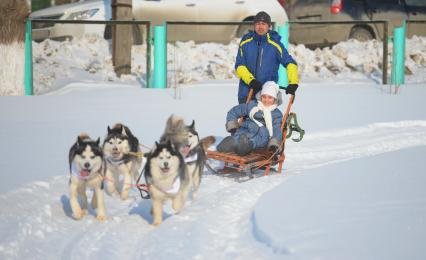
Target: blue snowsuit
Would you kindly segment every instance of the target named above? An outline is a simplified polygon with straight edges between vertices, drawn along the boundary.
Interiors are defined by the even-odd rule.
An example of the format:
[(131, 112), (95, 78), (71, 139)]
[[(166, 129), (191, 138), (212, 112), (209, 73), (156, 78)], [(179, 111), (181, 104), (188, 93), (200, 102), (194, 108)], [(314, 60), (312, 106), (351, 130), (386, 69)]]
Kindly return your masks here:
[[(228, 112), (226, 120), (229, 121), (237, 121), (241, 116), (245, 117), (243, 122), (232, 137), (234, 138), (237, 143), (238, 143), (240, 135), (245, 134), (254, 145), (253, 149), (261, 148), (267, 146), (271, 138), (276, 139), (277, 143), (281, 142), (282, 138), (281, 124), (283, 116), (282, 112), (278, 108), (274, 109), (271, 113), (272, 118), (273, 134), (272, 138), (269, 136), (269, 132), (265, 125), (265, 121), (263, 116), (263, 112), (259, 111), (254, 114), (254, 118), (258, 121), (264, 125), (259, 127), (253, 120), (249, 118), (249, 114), (252, 108), (257, 107), (257, 100), (253, 100), (246, 104), (242, 104), (235, 106)], [(282, 103), (280, 101), (278, 104)]]
[(270, 30), (267, 34), (260, 36), (254, 32), (250, 32), (244, 35), (241, 40), (236, 58), (235, 68), (237, 76), (240, 78), (238, 94), (238, 100), (244, 102), (247, 98), (250, 89), (248, 85), (254, 79), (258, 80), (262, 84), (268, 81), (278, 82), (278, 73), (279, 65), (282, 64), (287, 70), (288, 80), (289, 84), (299, 84), (298, 79), (297, 64), (280, 41), (282, 37), (276, 32)]

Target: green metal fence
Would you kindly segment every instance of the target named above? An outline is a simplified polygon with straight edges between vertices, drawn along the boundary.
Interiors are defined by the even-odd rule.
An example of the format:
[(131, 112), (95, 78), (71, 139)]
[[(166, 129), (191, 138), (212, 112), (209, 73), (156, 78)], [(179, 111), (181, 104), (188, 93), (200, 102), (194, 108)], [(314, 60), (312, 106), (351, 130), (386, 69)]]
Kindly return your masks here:
[(33, 81), (32, 58), (32, 23), (49, 23), (53, 24), (57, 23), (64, 24), (95, 24), (116, 25), (120, 24), (121, 25), (125, 24), (136, 25), (140, 24), (145, 25), (147, 34), (146, 41), (147, 46), (146, 57), (146, 86), (149, 87), (151, 75), (151, 44), (150, 40), (151, 36), (151, 21), (127, 20), (121, 20), (101, 21), (95, 20), (91, 21), (85, 20), (69, 20), (47, 19), (27, 19), (26, 24), (26, 44), (25, 51), (26, 49), (25, 60), (25, 95), (33, 95)]
[[(305, 21), (288, 21), (289, 25), (294, 24), (381, 24), (383, 27), (383, 69), (382, 67), (383, 72), (382, 83), (387, 85), (388, 64), (387, 66), (388, 60), (388, 34), (389, 22), (386, 20), (379, 20), (375, 21), (315, 21), (311, 22)], [(165, 26), (172, 25), (221, 25), (219, 26), (228, 25), (253, 25), (253, 21), (237, 22), (195, 22), (173, 21), (165, 22)], [(286, 81), (282, 79), (281, 83), (285, 83)], [(281, 75), (284, 75), (286, 73), (281, 72)], [(275, 23), (273, 23), (272, 26), (275, 27)], [(292, 35), (289, 35), (290, 40)], [(281, 30), (285, 30), (284, 28)]]

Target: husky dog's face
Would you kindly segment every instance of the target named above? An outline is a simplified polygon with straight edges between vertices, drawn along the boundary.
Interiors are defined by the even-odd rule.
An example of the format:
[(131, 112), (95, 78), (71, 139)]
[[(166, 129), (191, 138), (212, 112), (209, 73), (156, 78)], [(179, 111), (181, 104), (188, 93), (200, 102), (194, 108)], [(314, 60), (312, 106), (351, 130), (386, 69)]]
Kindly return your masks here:
[(75, 166), (78, 171), (84, 176), (88, 176), (92, 173), (99, 171), (102, 165), (102, 152), (99, 146), (99, 138), (97, 142), (78, 142), (77, 145), (75, 154), (72, 160), (72, 162)]
[(195, 123), (194, 120), (190, 126), (188, 126), (188, 142), (189, 150), (191, 150), (198, 145), (199, 141), (199, 137), (197, 131), (195, 129)]
[(104, 142), (103, 147), (104, 156), (112, 158), (116, 160), (120, 160), (123, 156), (129, 152), (130, 152), (130, 149), (129, 140), (123, 128), (118, 131), (115, 131), (118, 129), (110, 129), (108, 126), (108, 134)]
[(112, 136), (112, 137), (106, 140), (103, 148), (105, 156), (110, 157), (114, 159), (120, 159), (131, 150), (128, 141), (128, 139), (122, 138), (118, 136)]
[(180, 166), (180, 161), (178, 152), (175, 150), (170, 143), (165, 144), (167, 145), (161, 144), (157, 144), (157, 147), (151, 158), (151, 169), (158, 169), (161, 175), (166, 176), (173, 174), (177, 174)]

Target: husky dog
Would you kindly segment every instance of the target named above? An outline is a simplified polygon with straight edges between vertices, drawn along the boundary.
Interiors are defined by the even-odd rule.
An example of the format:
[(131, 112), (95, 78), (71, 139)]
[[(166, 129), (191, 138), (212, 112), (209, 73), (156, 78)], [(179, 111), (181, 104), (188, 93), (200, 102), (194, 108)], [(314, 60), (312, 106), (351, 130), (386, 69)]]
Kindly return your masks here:
[(205, 152), (209, 145), (213, 144), (216, 140), (211, 136), (204, 138), (200, 142), (199, 136), (195, 128), (195, 121), (192, 121), (192, 125), (185, 125), (183, 118), (171, 114), (166, 123), (166, 127), (164, 132), (160, 139), (160, 142), (170, 141), (181, 154), (183, 156), (190, 180), (190, 186), (192, 189), (192, 199), (195, 199), (197, 195), (205, 163), (207, 158)]
[(163, 205), (164, 201), (170, 199), (172, 200), (172, 206), (176, 213), (179, 213), (183, 206), (184, 205), (189, 188), (189, 176), (182, 155), (169, 140), (165, 143), (156, 143), (154, 150), (148, 156), (144, 171), (146, 183), (149, 185), (149, 191), (152, 202), (152, 208), (151, 212), (153, 216), (153, 225), (158, 225), (162, 223)]
[(184, 120), (183, 118), (173, 115), (171, 115), (168, 119), (166, 123), (166, 126), (163, 134), (160, 138), (160, 143), (164, 143), (168, 141), (171, 141), (175, 148), (182, 152), (182, 148), (183, 150), (188, 144), (188, 136), (189, 130), (187, 126), (185, 125)]
[(187, 169), (190, 179), (190, 186), (192, 190), (192, 198), (193, 200), (197, 197), (198, 191), (201, 181), (201, 177), (204, 170), (204, 166), (207, 159), (205, 151), (209, 146), (215, 142), (215, 138), (212, 136), (207, 137), (200, 140), (198, 133), (195, 129), (195, 121), (192, 121), (191, 125), (187, 126), (188, 132), (187, 141), (187, 152), (184, 158)]
[[(74, 218), (79, 219), (88, 213), (86, 189), (88, 187), (94, 189), (94, 193), (92, 198), (91, 205), (93, 209), (98, 208), (97, 213), (97, 219), (101, 221), (105, 220), (105, 212), (103, 186), (103, 155), (99, 138), (95, 141), (91, 140), (87, 134), (82, 133), (78, 136), (77, 140), (70, 149), (69, 154), (70, 184), (70, 203)], [(81, 204), (81, 208), (77, 197), (80, 196)]]
[(124, 181), (120, 195), (122, 200), (127, 200), (132, 181), (136, 181), (140, 167), (142, 163), (142, 159), (134, 154), (140, 152), (139, 142), (137, 138), (133, 135), (128, 127), (118, 123), (114, 125), (112, 129), (108, 126), (107, 131), (107, 135), (104, 141), (103, 146), (104, 159), (106, 162), (106, 169), (107, 189), (110, 194), (118, 194), (118, 183), (120, 174), (124, 175)]

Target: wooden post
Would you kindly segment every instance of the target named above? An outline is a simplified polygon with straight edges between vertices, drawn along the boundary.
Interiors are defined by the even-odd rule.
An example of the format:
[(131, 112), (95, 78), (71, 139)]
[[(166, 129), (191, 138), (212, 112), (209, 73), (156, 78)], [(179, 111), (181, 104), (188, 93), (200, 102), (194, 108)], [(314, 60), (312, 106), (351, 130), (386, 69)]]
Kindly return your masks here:
[[(112, 25), (112, 57), (114, 69), (116, 73), (119, 77), (123, 74), (131, 74), (131, 59), (132, 37), (132, 25), (126, 25)], [(112, 0), (111, 4), (112, 8), (112, 20), (132, 20), (132, 0)]]

